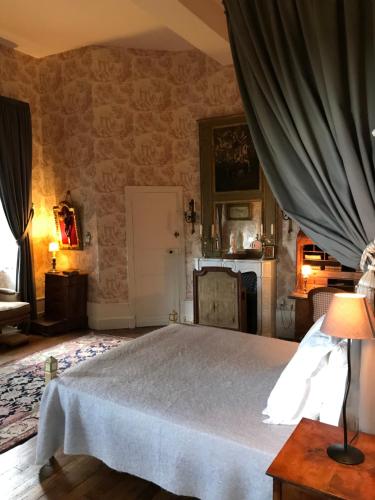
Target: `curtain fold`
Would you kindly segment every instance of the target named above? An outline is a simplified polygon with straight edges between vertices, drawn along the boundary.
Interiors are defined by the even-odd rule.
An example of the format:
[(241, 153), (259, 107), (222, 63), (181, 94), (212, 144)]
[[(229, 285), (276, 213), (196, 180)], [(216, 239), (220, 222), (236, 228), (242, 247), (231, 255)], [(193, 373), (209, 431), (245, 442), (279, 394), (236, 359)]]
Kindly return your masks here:
[(269, 184), (279, 204), (317, 244), (345, 265), (356, 268), (365, 247), (375, 236), (375, 138), (370, 134), (375, 127), (375, 2), (368, 0), (271, 0), (224, 0), (234, 64), (251, 134)]
[(18, 244), (17, 275), (17, 290), (21, 295), (21, 299), (31, 303), (32, 318), (36, 316), (36, 304), (31, 241), (29, 233), (30, 224), (33, 214), (31, 197), (32, 163), (32, 134), (30, 109), (27, 103), (0, 96), (0, 196), (8, 223), (12, 233)]

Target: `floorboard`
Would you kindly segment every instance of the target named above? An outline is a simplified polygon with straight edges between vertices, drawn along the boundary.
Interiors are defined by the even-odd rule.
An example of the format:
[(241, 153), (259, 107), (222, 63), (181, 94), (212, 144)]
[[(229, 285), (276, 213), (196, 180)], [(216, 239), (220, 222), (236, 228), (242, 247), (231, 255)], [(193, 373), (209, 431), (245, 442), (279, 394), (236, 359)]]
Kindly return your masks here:
[[(155, 484), (130, 475), (112, 470), (96, 458), (85, 456), (68, 456), (59, 451), (52, 464), (41, 467), (34, 464), (36, 443), (36, 436), (26, 442), (0, 455), (0, 500), (7, 500), (160, 500), (187, 499), (187, 497), (176, 496), (163, 490)], [(44, 349), (49, 348), (82, 335), (86, 331), (76, 331), (54, 337), (44, 337), (36, 335), (29, 335), (29, 343), (12, 349), (1, 347), (0, 352), (0, 366)], [(149, 327), (135, 329), (107, 330), (99, 332), (132, 338), (136, 338), (155, 329)]]

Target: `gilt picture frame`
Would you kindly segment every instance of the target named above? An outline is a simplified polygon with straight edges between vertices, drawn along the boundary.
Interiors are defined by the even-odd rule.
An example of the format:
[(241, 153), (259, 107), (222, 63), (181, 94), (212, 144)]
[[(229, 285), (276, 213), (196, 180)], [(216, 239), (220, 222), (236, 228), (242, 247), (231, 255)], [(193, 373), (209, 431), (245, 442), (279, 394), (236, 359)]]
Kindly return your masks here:
[(260, 190), (260, 163), (246, 121), (242, 123), (235, 121), (232, 123), (212, 125), (212, 161), (214, 185), (214, 191), (218, 193), (238, 191)]
[(252, 216), (252, 208), (250, 203), (226, 203), (226, 216), (227, 220), (233, 220), (233, 221), (237, 220), (242, 221), (251, 220)]
[(83, 246), (81, 237), (80, 222), (77, 208), (64, 200), (57, 205), (53, 207), (53, 210), (57, 236), (59, 243), (60, 249), (67, 250), (82, 250)]
[(275, 246), (273, 245), (264, 245), (263, 250), (263, 258), (266, 259), (274, 259), (275, 257)]

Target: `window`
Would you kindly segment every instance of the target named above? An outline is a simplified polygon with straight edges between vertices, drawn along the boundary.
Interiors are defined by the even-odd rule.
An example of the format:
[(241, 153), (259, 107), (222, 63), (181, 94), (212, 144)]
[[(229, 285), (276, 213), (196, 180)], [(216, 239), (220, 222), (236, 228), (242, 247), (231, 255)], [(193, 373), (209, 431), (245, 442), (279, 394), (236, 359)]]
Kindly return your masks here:
[(0, 254), (0, 287), (15, 288), (16, 280), (16, 270), (18, 246), (15, 239), (12, 234), (7, 221), (2, 204), (0, 201), (0, 231), (1, 235)]

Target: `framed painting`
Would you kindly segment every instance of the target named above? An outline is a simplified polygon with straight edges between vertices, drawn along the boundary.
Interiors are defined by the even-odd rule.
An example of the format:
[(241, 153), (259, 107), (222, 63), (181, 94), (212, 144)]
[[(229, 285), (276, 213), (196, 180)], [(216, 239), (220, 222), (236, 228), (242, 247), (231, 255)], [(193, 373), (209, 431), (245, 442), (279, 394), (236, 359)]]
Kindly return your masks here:
[(275, 257), (275, 246), (273, 245), (265, 245), (263, 248), (263, 258), (266, 259), (274, 259)]
[(77, 209), (64, 200), (57, 205), (53, 207), (53, 209), (57, 235), (61, 249), (80, 250), (82, 249), (82, 242), (80, 232), (80, 223), (77, 211)]
[(251, 138), (249, 129), (246, 123), (235, 123), (226, 125), (214, 126), (212, 130), (212, 163), (214, 171), (214, 186), (216, 192), (260, 190), (260, 164)]
[(227, 220), (251, 220), (252, 216), (251, 209), (251, 203), (226, 203), (226, 216)]

